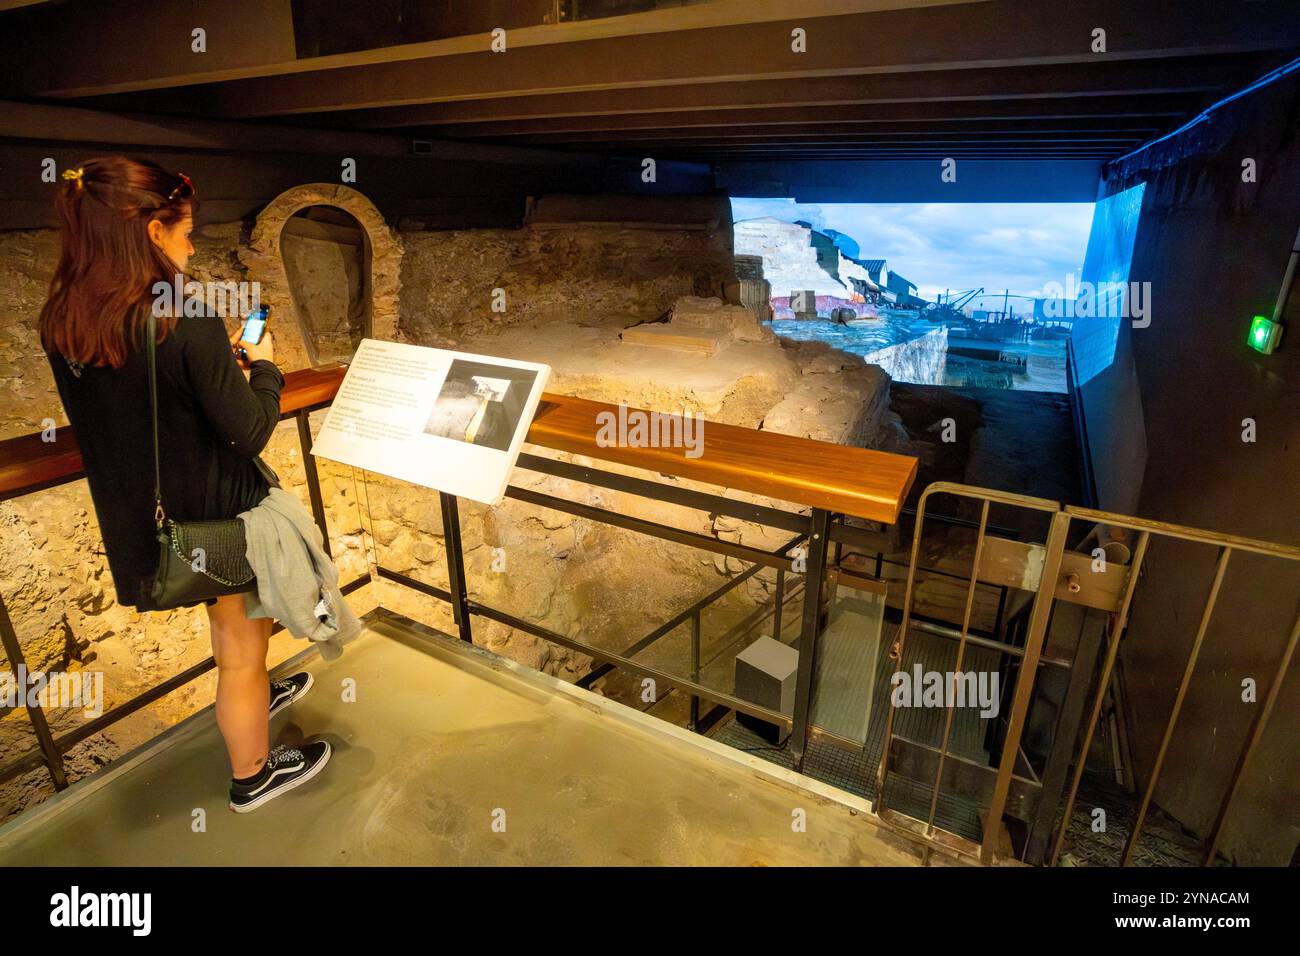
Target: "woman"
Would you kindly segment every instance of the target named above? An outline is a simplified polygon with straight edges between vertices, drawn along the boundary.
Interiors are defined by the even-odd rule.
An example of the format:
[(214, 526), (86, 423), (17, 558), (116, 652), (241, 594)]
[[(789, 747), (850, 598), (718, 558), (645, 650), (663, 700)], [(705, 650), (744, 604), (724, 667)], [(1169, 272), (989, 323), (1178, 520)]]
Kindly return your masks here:
[[(147, 359), (142, 347), (149, 311), (155, 307), (157, 282), (175, 289), (194, 250), (190, 237), (198, 198), (189, 179), (149, 162), (116, 156), (89, 160), (65, 173), (56, 204), (62, 230), (62, 252), (40, 320), (40, 333), (67, 416), (77, 438), (119, 603), (154, 611), (149, 592), (158, 562), (151, 477), (154, 470)], [(168, 305), (159, 307), (156, 353), (162, 494), (169, 516), (177, 521), (229, 518), (256, 506), (271, 488), (257, 459), (278, 422), (283, 375), (273, 361), (272, 335), (266, 332), (259, 344), (230, 342), (220, 316), (190, 316)], [(296, 748), (269, 748), (268, 717), (308, 691), (312, 680), (305, 672), (271, 685), (265, 664), (273, 620), (247, 618), (244, 593), (207, 600), (206, 608), (217, 672), (216, 715), (232, 766), (229, 806), (237, 812), (249, 811), (314, 777), (330, 758), (329, 743), (317, 740)], [(249, 363), (242, 370), (234, 349), (244, 349)]]

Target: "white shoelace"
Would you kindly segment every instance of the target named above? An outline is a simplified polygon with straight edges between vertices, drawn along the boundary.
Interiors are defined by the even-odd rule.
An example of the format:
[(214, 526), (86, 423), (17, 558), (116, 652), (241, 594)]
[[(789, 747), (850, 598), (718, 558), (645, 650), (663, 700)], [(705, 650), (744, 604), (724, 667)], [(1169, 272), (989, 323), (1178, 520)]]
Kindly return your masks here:
[(273, 749), (270, 753), (268, 760), (268, 764), (276, 765), (287, 760), (300, 760), (304, 759), (303, 753), (296, 748), (290, 747), (286, 745), (280, 745)]

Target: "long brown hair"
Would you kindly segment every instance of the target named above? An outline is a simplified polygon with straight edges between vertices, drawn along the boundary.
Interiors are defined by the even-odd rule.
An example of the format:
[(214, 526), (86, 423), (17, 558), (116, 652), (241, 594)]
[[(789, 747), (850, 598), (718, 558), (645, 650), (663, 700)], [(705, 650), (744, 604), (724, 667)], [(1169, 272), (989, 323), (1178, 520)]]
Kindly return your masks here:
[[(39, 322), (40, 341), (48, 354), (56, 352), (83, 365), (105, 365), (121, 369), (135, 343), (141, 342), (156, 282), (173, 285), (180, 269), (148, 238), (147, 223), (156, 219), (169, 229), (198, 207), (190, 181), (151, 162), (119, 156), (88, 159), (66, 174), (55, 202), (62, 232), (62, 250)], [(173, 329), (178, 317), (170, 312), (158, 318), (159, 342)]]

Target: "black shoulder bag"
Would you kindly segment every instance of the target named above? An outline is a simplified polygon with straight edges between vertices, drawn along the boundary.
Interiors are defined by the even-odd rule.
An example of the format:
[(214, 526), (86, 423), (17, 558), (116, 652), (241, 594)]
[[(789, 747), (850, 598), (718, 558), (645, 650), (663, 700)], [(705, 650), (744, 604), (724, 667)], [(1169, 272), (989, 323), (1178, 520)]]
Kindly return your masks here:
[[(161, 500), (161, 476), (158, 431), (155, 353), (156, 319), (150, 313), (147, 330), (147, 346), (155, 471), (155, 518), (159, 548), (159, 562), (150, 595), (155, 609), (164, 610), (203, 602), (211, 598), (255, 590), (256, 584), (253, 570), (247, 559), (244, 522), (238, 518), (178, 522), (166, 517)], [(274, 474), (258, 457), (257, 464), (271, 485), (279, 486)]]

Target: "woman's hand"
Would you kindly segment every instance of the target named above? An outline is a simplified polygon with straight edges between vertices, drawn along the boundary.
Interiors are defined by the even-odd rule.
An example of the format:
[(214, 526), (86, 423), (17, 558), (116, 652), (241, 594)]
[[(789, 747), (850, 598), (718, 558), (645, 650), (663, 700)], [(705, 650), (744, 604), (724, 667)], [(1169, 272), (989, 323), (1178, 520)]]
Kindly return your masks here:
[(252, 362), (261, 359), (274, 362), (274, 351), (272, 334), (269, 330), (264, 332), (260, 342), (256, 344), (251, 343), (244, 340), (240, 340), (232, 345), (238, 357), (241, 349), (246, 359), (241, 357), (240, 365), (247, 371)]

